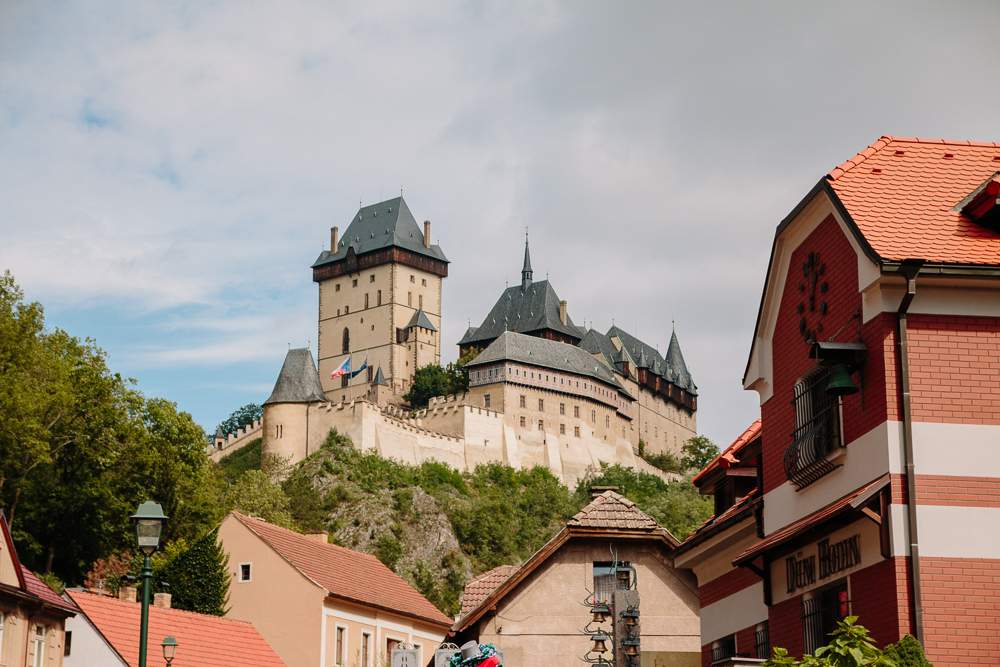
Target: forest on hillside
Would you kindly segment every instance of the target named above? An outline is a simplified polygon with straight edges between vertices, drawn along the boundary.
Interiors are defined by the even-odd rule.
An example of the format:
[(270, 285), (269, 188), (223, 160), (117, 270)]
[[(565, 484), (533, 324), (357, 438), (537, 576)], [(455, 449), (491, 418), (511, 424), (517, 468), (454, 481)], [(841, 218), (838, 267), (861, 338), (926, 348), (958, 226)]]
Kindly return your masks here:
[[(469, 577), (498, 565), (522, 563), (589, 500), (588, 485), (613, 485), (681, 539), (711, 515), (713, 505), (687, 479), (667, 485), (660, 478), (618, 466), (604, 468), (599, 476), (570, 490), (543, 467), (520, 471), (494, 462), (463, 474), (435, 461), (412, 466), (358, 451), (347, 437), (332, 431), (322, 449), (295, 465), (261, 456), (257, 440), (217, 464), (208, 457), (205, 430), (172, 402), (142, 395), (132, 380), (111, 371), (97, 342), (45, 327), (42, 304), (26, 302), (9, 271), (0, 280), (0, 504), (22, 562), (57, 589), (64, 584), (106, 587), (114, 592), (126, 577), (138, 574), (130, 516), (141, 502), (151, 499), (161, 504), (170, 520), (165, 527), (165, 546), (155, 557), (154, 585), (169, 584), (175, 607), (224, 614), (228, 583), (225, 554), (218, 549), (214, 531), (233, 508), (298, 531), (327, 530), (331, 542), (376, 555), (448, 614), (457, 611), (462, 586)], [(702, 437), (688, 444), (684, 458), (658, 461), (662, 468), (699, 468), (718, 451)], [(232, 431), (259, 416), (259, 406), (240, 407), (222, 425)]]

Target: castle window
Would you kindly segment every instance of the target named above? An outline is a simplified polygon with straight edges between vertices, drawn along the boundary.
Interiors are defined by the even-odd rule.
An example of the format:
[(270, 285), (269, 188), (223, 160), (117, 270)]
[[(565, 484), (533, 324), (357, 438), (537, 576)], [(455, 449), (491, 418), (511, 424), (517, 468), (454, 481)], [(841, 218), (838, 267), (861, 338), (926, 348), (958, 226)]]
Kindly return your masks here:
[(559, 429), (560, 434), (563, 435), (564, 435), (566, 431), (565, 428), (565, 424), (561, 423)]
[(489, 394), (485, 394), (484, 397), (484, 407), (488, 408), (491, 407), (491, 398)]
[(538, 399), (538, 410), (540, 411), (544, 411), (544, 400), (542, 399)]
[(580, 437), (580, 427), (578, 426), (574, 426), (574, 436), (578, 438)]
[(418, 308), (421, 308), (422, 310), (423, 304), (423, 297), (422, 295), (418, 295)]
[(560, 402), (559, 407), (559, 414), (561, 415), (565, 415), (565, 404)]
[(520, 395), (519, 400), (520, 398), (519, 406), (520, 404), (520, 408), (525, 408), (526, 406), (526, 399), (525, 395)]
[(415, 283), (415, 277), (414, 275), (410, 275), (410, 281), (411, 283)]
[(342, 388), (348, 386), (349, 382), (349, 376), (350, 375), (346, 374), (341, 376), (341, 384)]
[(408, 292), (408, 306), (412, 307), (412, 292)]
[(370, 384), (373, 380), (373, 368), (374, 367), (370, 366), (367, 369), (367, 380)]
[(346, 315), (349, 314), (349, 306), (345, 306), (344, 310), (344, 314)]
[(382, 297), (381, 290), (377, 290), (377, 304), (378, 306), (382, 305)]
[(594, 423), (596, 423), (596, 410), (593, 410), (592, 408), (592, 413), (591, 415), (593, 424)]
[(357, 279), (353, 279), (352, 282), (352, 287), (357, 287), (358, 281)]
[(337, 309), (337, 316), (339, 317), (341, 314), (341, 309)]
[(370, 277), (370, 282), (373, 283), (375, 282), (375, 276), (373, 273)]
[(338, 283), (336, 284), (335, 285), (335, 292), (339, 292), (340, 290), (340, 284)]
[(606, 415), (606, 428), (609, 428), (610, 426), (610, 416)]
[(543, 430), (543, 424), (544, 424), (543, 420), (538, 420), (538, 430), (541, 431)]
[(426, 279), (422, 279), (422, 286), (426, 286), (427, 284), (427, 283)]
[(349, 330), (346, 326), (343, 331), (342, 346), (342, 353), (347, 355), (350, 351), (350, 335)]
[(370, 294), (366, 293), (364, 299), (364, 306), (366, 309), (369, 308), (369, 295)]
[(276, 425), (275, 428), (275, 438), (281, 438), (282, 436), (282, 425)]
[(526, 418), (523, 416), (521, 416), (520, 419), (520, 427), (522, 427), (522, 428), (526, 426)]
[(580, 413), (579, 406), (574, 406), (574, 418), (578, 418), (580, 417)]

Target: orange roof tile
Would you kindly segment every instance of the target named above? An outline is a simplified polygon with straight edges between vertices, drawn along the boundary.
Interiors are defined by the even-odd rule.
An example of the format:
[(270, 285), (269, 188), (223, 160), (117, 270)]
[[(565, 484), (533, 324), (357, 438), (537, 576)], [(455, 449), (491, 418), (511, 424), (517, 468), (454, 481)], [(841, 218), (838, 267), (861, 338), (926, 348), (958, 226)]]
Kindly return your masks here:
[(709, 473), (719, 467), (727, 468), (738, 461), (738, 455), (743, 448), (758, 437), (760, 433), (762, 421), (758, 418), (728, 447), (721, 453), (704, 469), (691, 480), (697, 487), (700, 481), (704, 479)]
[(568, 527), (637, 529), (642, 530), (662, 530), (661, 526), (653, 519), (641, 511), (628, 499), (610, 490), (602, 493), (567, 522)]
[(450, 627), (453, 622), (411, 586), (373, 556), (330, 544), (325, 544), (290, 530), (234, 512), (235, 517), (268, 544), (292, 565), (333, 596), (357, 602), (361, 604), (398, 613), (405, 616), (417, 618), (436, 625)]
[(465, 585), (462, 606), (460, 615), (464, 616), (467, 612), (473, 609), (492, 592), (518, 569), (518, 566), (510, 565), (502, 565), (471, 579)]
[(40, 598), (47, 604), (57, 606), (65, 610), (74, 614), (80, 612), (77, 607), (57, 594), (47, 585), (42, 581), (32, 572), (21, 564), (21, 568), (25, 583), (25, 589), (30, 593)]
[(853, 158), (831, 171), (827, 177), (832, 188), (869, 244), (884, 260), (897, 261), (909, 258), (922, 258), (931, 263), (964, 264), (1000, 264), (1000, 234), (978, 225), (961, 212), (959, 204), (981, 185), (1000, 171), (1000, 144), (919, 139), (884, 136)]
[[(219, 665), (236, 664), (248, 667), (285, 667), (283, 662), (249, 622), (172, 609), (161, 609), (151, 605), (149, 609), (147, 645), (147, 664), (162, 664), (161, 641), (168, 636), (173, 636), (179, 644), (172, 667), (215, 667)], [(138, 665), (141, 604), (119, 600), (111, 597), (76, 591), (67, 591), (67, 595), (71, 598), (124, 661), (132, 667)]]

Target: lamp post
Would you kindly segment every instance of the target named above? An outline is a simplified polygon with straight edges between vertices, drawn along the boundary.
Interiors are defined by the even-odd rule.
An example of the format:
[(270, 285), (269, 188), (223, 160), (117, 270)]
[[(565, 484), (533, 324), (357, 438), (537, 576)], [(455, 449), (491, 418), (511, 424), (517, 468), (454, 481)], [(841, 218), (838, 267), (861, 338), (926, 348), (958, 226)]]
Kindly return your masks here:
[(141, 504), (131, 519), (135, 527), (137, 548), (144, 554), (144, 564), (141, 572), (142, 582), (142, 600), (140, 634), (139, 663), (138, 667), (146, 667), (148, 616), (150, 597), (150, 579), (152, 575), (151, 555), (158, 550), (163, 527), (168, 518), (163, 513), (160, 505), (151, 501), (147, 501)]
[(170, 665), (175, 656), (178, 644), (173, 636), (167, 636), (161, 644), (163, 652), (163, 656), (166, 662), (167, 667), (170, 667)]

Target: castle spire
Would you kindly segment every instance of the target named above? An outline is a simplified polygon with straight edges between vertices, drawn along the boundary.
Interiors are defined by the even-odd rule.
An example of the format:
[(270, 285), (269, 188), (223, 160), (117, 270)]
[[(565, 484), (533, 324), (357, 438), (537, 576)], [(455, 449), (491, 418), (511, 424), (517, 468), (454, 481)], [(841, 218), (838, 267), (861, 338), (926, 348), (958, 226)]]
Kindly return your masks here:
[(528, 234), (526, 229), (525, 253), (524, 258), (524, 262), (522, 270), (522, 289), (526, 290), (532, 283), (532, 270), (530, 262), (530, 257), (528, 243)]

